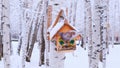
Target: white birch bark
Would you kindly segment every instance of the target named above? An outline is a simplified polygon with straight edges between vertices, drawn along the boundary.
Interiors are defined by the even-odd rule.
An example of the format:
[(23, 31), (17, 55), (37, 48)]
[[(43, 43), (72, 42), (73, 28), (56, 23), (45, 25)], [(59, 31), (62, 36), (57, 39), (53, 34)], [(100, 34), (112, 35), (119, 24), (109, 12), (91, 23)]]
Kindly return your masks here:
[(2, 13), (1, 15), (2, 9), (2, 0), (0, 0), (0, 33), (1, 31), (2, 25), (1, 21)]
[(2, 20), (1, 22), (2, 16), (2, 0), (0, 0), (0, 61), (3, 55), (2, 52), (3, 52), (3, 48), (2, 37), (2, 30), (3, 32), (2, 25)]
[(18, 29), (20, 29), (19, 33), (18, 46), (18, 50), (17, 48), (18, 51), (19, 56), (20, 54), (22, 43), (22, 28), (23, 16), (22, 18), (23, 14), (22, 9), (23, 11), (22, 6), (23, 8), (23, 4), (22, 0), (19, 0), (20, 6), (19, 4), (20, 9), (18, 10), (21, 10), (20, 13), (19, 17), (20, 21), (19, 24), (20, 28)]
[(99, 52), (96, 51), (99, 50), (101, 45), (100, 32), (100, 19), (99, 15), (100, 15), (98, 11), (100, 10), (99, 5), (101, 8), (100, 4), (100, 0), (96, 0), (98, 1), (94, 0), (94, 6), (93, 9), (94, 10), (93, 14), (94, 12), (93, 17), (93, 21), (92, 28), (93, 26), (92, 35), (92, 42), (93, 46), (92, 44), (93, 48), (92, 52), (91, 61), (90, 68), (98, 68), (99, 58)]
[(43, 27), (41, 28), (44, 28), (44, 34), (45, 46), (45, 64), (46, 68), (49, 68), (50, 67), (49, 58), (50, 58), (49, 55), (49, 50), (50, 44), (48, 39), (46, 38), (48, 37), (47, 34), (47, 10), (48, 4), (48, 0), (44, 0), (44, 6), (43, 19), (43, 26), (42, 24)]
[(99, 11), (101, 11), (100, 15), (101, 13), (100, 19), (101, 17), (100, 27), (101, 25), (100, 31), (101, 29), (101, 38), (102, 52), (102, 56), (103, 68), (106, 68), (106, 60), (107, 48), (108, 44), (106, 43), (108, 43), (107, 38), (107, 32), (106, 34), (107, 30), (107, 25), (106, 27), (108, 20), (107, 21), (108, 17), (108, 0), (103, 0), (105, 1), (101, 1), (102, 5), (102, 9)]
[(10, 41), (10, 26), (9, 13), (10, 12), (9, 9), (9, 0), (2, 0), (2, 6), (3, 4), (2, 9), (2, 16), (3, 30), (3, 50), (4, 64), (4, 68), (10, 68), (10, 44), (11, 46)]
[[(64, 68), (64, 63), (65, 57), (64, 53), (57, 52), (55, 49), (55, 45), (56, 46), (53, 42), (50, 42), (50, 52), (47, 52), (50, 54), (48, 54), (49, 56), (48, 60), (49, 58), (49, 67), (47, 68)], [(53, 1), (55, 0), (49, 2), (52, 3), (52, 8), (55, 8), (51, 10), (53, 10), (52, 13), (53, 13), (52, 16), (52, 22), (54, 18), (55, 20), (56, 18), (61, 8), (61, 7), (64, 8), (68, 8), (64, 6), (66, 2), (66, 0), (65, 1), (59, 0), (61, 1)], [(48, 51), (49, 51), (49, 45), (48, 47)], [(64, 11), (65, 13), (65, 10), (63, 9)], [(59, 5), (56, 5), (57, 4)]]
[[(110, 0), (110, 6), (109, 4), (110, 8), (109, 6), (110, 14), (109, 12), (110, 18), (109, 16), (110, 20), (109, 18), (110, 22), (110, 26), (111, 36), (111, 42), (112, 48), (114, 45), (115, 37), (114, 39), (115, 35), (115, 20), (116, 22), (115, 18), (115, 14), (116, 14), (115, 10), (111, 10), (116, 8), (115, 1), (117, 0)], [(112, 4), (112, 5), (111, 6), (111, 4)]]
[(72, 13), (71, 12), (72, 16), (72, 21), (71, 22), (73, 26), (75, 26), (76, 20), (76, 16), (77, 4), (78, 1), (77, 0), (73, 0)]
[(68, 13), (69, 11), (68, 15), (69, 23), (73, 22), (72, 21), (72, 9), (71, 9), (73, 5), (71, 1), (70, 3), (70, 7), (67, 9), (69, 9)]
[(92, 13), (91, 0), (84, 0), (85, 4), (85, 26), (84, 24), (85, 28), (85, 41), (84, 41), (86, 46), (87, 43), (88, 45), (88, 49), (89, 63), (89, 68), (91, 64), (91, 60), (92, 50), (93, 45), (92, 47)]
[[(39, 26), (40, 26), (40, 22), (43, 14), (43, 11), (42, 10), (43, 8), (42, 7), (44, 6), (42, 4), (43, 4), (43, 1), (40, 1), (37, 6), (37, 12), (39, 12), (39, 13), (35, 13), (36, 14), (36, 17), (35, 16), (32, 22), (33, 22), (33, 24), (31, 24), (31, 28), (32, 30), (29, 30), (29, 33), (30, 34), (29, 37), (28, 37), (29, 39), (28, 39), (28, 42), (29, 43), (28, 46), (29, 46), (28, 53), (26, 58), (27, 60), (30, 61), (30, 60), (34, 46), (34, 44), (36, 41), (37, 40), (37, 34), (38, 34)], [(32, 31), (32, 30), (34, 30)], [(32, 32), (30, 33), (30, 32)], [(30, 39), (30, 41), (29, 40)], [(29, 37), (30, 37), (30, 38)], [(28, 48), (28, 47), (27, 48)]]
[(23, 6), (24, 10), (22, 10), (23, 14), (23, 22), (21, 22), (25, 25), (22, 25), (22, 32), (23, 30), (22, 35), (23, 39), (22, 40), (22, 68), (25, 68), (25, 64), (26, 56), (26, 52), (28, 39), (28, 33), (29, 25), (28, 27), (29, 23), (30, 22), (28, 22), (30, 18), (29, 16), (29, 12), (26, 10), (29, 9), (31, 6), (30, 1), (26, 0), (23, 1)]
[(93, 29), (92, 33), (93, 31), (92, 38), (93, 44), (92, 42), (93, 46), (92, 59), (92, 60), (90, 68), (98, 68), (99, 61), (100, 55), (101, 50), (102, 52), (102, 58), (103, 64), (103, 68), (105, 68), (106, 58), (106, 42), (107, 44), (106, 39), (106, 25), (105, 27), (107, 20), (107, 11), (108, 7), (107, 4), (107, 0), (102, 1), (104, 0), (94, 0), (94, 10), (93, 14), (94, 12), (93, 17)]
[[(44, 25), (44, 22), (42, 22), (40, 26), (39, 32), (40, 34), (39, 39), (40, 50), (40, 54), (39, 57), (40, 55), (39, 62), (39, 66), (46, 64), (45, 63), (45, 45), (44, 32), (44, 27), (43, 29)], [(41, 31), (42, 32), (40, 32), (40, 31)]]
[(70, 3), (70, 7), (68, 2), (68, 6), (65, 7), (68, 7), (69, 6), (68, 10), (69, 9), (68, 13), (69, 12), (68, 16), (69, 15), (68, 19), (69, 17), (69, 23), (70, 23), (74, 26), (75, 26), (76, 18), (77, 5), (78, 0), (72, 0), (74, 1), (69, 1)]

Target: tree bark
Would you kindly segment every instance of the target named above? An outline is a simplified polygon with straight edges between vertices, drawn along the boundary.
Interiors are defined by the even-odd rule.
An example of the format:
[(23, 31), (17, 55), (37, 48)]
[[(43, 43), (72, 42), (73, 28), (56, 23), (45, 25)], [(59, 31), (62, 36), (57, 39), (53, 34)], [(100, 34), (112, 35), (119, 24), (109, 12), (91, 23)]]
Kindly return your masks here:
[(4, 68), (10, 68), (10, 44), (11, 46), (10, 41), (10, 26), (9, 13), (10, 12), (9, 9), (10, 8), (9, 5), (9, 0), (2, 0), (2, 17), (3, 31), (3, 50), (4, 64)]
[[(85, 44), (83, 45), (88, 45), (88, 49), (89, 63), (89, 68), (91, 65), (91, 59), (93, 46), (92, 45), (92, 12), (91, 1), (89, 0), (84, 0), (85, 4), (85, 23), (84, 27), (85, 29), (85, 33), (84, 38), (85, 38), (84, 42)], [(85, 48), (85, 47), (84, 46), (84, 48)]]
[(22, 25), (22, 38), (23, 36), (22, 43), (22, 68), (25, 68), (26, 55), (27, 53), (26, 54), (27, 50), (27, 47), (28, 37), (29, 23), (30, 18), (29, 14), (30, 16), (29, 11), (26, 11), (31, 7), (30, 0), (28, 1), (29, 0), (24, 0), (23, 3), (22, 7), (23, 6), (22, 8), (24, 8), (24, 10), (21, 10), (23, 14), (22, 13), (23, 17), (22, 15), (23, 19), (23, 22), (21, 23), (25, 25)]
[(38, 4), (37, 9), (38, 7), (38, 12), (40, 12), (42, 13), (38, 13), (37, 16), (37, 17), (34, 23), (35, 23), (34, 29), (32, 35), (31, 36), (31, 40), (29, 44), (31, 44), (29, 46), (28, 53), (26, 59), (29, 63), (30, 61), (30, 60), (34, 46), (35, 43), (37, 39), (38, 29), (39, 31), (40, 22), (42, 15), (43, 11), (42, 10), (43, 5), (42, 7), (42, 3), (41, 0)]
[(106, 39), (106, 29), (107, 15), (107, 11), (108, 7), (107, 4), (107, 0), (102, 1), (104, 0), (94, 0), (94, 10), (93, 14), (94, 12), (93, 17), (93, 25), (92, 23), (93, 29), (92, 39), (93, 43), (92, 41), (93, 46), (92, 55), (91, 62), (92, 60), (90, 68), (98, 68), (99, 63), (100, 59), (99, 61), (100, 53), (102, 50), (102, 55), (103, 67), (105, 68), (106, 56), (106, 42), (107, 44)]

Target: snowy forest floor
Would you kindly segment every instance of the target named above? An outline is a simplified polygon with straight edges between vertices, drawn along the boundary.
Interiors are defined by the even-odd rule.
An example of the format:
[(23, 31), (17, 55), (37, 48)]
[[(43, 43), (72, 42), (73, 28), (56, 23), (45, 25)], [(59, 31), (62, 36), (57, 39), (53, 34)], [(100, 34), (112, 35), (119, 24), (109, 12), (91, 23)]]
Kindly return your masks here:
[[(87, 52), (87, 50), (85, 50), (79, 46), (77, 46), (77, 50), (72, 53), (66, 53), (66, 57), (65, 62), (64, 61), (65, 67), (63, 68), (80, 68), (78, 67), (85, 68), (89, 68), (88, 65), (89, 67)], [(120, 67), (119, 62), (120, 64), (120, 52), (119, 54), (120, 50), (120, 45), (115, 45), (112, 49), (112, 47), (108, 50), (110, 50), (110, 54), (108, 56), (107, 54), (107, 59), (106, 68), (118, 68)], [(11, 58), (11, 68), (21, 68), (22, 64), (21, 58), (22, 60), (21, 55), (20, 57), (17, 53), (18, 42), (12, 42), (13, 53), (10, 58)], [(38, 65), (39, 61), (39, 50), (37, 44), (37, 42), (34, 48), (33, 53), (31, 60), (31, 62), (26, 62), (26, 68), (42, 68), (38, 66), (39, 64)], [(4, 68), (4, 63), (2, 58), (2, 61), (0, 61), (0, 68)], [(102, 68), (101, 65), (100, 63), (100, 68)], [(45, 66), (41, 67), (44, 68), (44, 67)]]

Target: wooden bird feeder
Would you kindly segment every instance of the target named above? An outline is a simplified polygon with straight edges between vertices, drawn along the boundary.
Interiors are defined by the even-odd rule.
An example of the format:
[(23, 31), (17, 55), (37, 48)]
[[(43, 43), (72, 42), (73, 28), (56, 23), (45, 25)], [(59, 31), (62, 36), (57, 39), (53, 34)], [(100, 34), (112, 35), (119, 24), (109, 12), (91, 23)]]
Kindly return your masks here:
[(68, 52), (76, 50), (76, 41), (80, 39), (81, 37), (81, 35), (77, 33), (78, 31), (75, 27), (71, 25), (65, 17), (63, 10), (60, 10), (60, 11), (56, 19), (54, 20), (52, 25), (48, 28), (49, 40), (54, 41), (55, 41), (56, 49), (55, 47), (56, 51), (63, 51)]

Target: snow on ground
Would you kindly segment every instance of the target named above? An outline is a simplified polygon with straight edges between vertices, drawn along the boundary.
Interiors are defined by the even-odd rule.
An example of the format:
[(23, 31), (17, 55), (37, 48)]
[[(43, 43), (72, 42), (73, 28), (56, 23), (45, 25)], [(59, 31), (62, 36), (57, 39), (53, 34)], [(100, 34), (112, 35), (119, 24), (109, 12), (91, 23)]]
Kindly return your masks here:
[(79, 46), (77, 46), (77, 50), (75, 52), (66, 54), (65, 67), (66, 68), (81, 68), (79, 67), (84, 68), (89, 68), (88, 65), (89, 65), (88, 62), (88, 58), (87, 53), (88, 55), (87, 51), (86, 51), (82, 48)]
[(110, 48), (110, 53), (107, 57), (107, 64), (106, 62), (107, 66), (106, 68), (120, 68), (120, 45), (114, 45), (114, 47), (112, 48)]
[[(87, 51), (82, 48), (79, 46), (77, 46), (77, 50), (75, 52), (71, 53), (66, 53), (66, 59), (64, 63), (65, 64), (65, 68), (81, 68), (79, 67), (84, 68), (90, 68), (88, 67), (89, 65), (88, 60)], [(107, 55), (107, 61), (106, 65), (107, 63), (106, 67), (107, 66), (106, 68), (119, 68), (120, 66), (119, 62), (120, 64), (120, 52), (119, 54), (120, 50), (120, 45), (115, 45), (114, 48), (110, 48), (110, 53), (111, 54)], [(11, 57), (11, 68), (21, 68), (21, 58), (22, 57), (18, 56), (16, 49), (17, 51), (17, 48), (18, 42), (12, 42), (13, 50), (13, 55)], [(37, 44), (37, 42), (33, 51), (33, 53), (30, 64), (29, 62), (26, 62), (26, 68), (42, 68), (38, 66), (39, 64), (39, 50)], [(4, 68), (3, 58), (1, 62), (0, 60), (0, 68)]]

